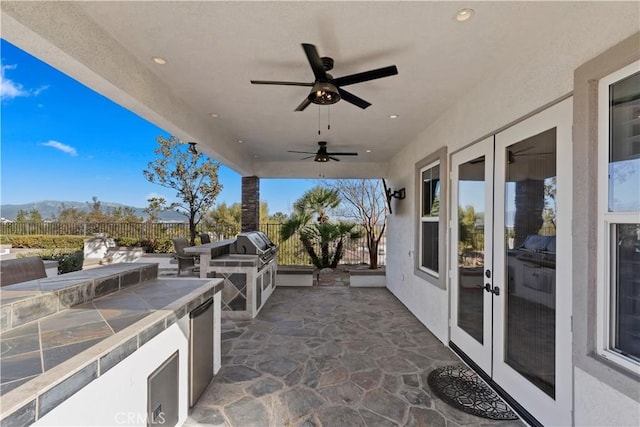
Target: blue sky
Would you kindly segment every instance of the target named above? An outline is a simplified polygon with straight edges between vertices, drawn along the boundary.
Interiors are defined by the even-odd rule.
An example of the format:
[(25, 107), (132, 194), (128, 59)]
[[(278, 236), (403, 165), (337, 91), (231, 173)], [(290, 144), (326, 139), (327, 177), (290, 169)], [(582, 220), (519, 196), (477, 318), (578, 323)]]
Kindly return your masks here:
[[(115, 202), (137, 207), (145, 207), (149, 196), (160, 195), (171, 201), (175, 193), (146, 181), (141, 171), (155, 158), (156, 139), (158, 135), (169, 136), (166, 132), (7, 42), (0, 40), (2, 75), (0, 90), (1, 102), (0, 130), (1, 150), (1, 186), (0, 200), (2, 204), (18, 204), (46, 200), (90, 202), (95, 195), (102, 202)], [(316, 184), (313, 180), (296, 180), (262, 179), (261, 184), (261, 199), (268, 203), (270, 213), (281, 212), (289, 213), (291, 205), (302, 193)], [(222, 164), (218, 176), (224, 187), (216, 202), (236, 203), (241, 199), (241, 175)]]

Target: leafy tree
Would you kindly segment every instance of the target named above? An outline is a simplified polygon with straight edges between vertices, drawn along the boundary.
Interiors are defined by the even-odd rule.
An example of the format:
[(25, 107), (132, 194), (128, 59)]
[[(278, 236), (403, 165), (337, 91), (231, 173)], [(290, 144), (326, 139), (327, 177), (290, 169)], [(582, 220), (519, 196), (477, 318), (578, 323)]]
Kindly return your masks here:
[[(240, 203), (234, 203), (228, 206), (225, 201), (209, 211), (204, 221), (205, 228), (211, 228), (220, 225), (228, 226), (240, 230), (241, 226), (242, 208)], [(269, 223), (268, 208), (268, 204), (264, 201), (260, 201), (260, 224), (264, 224)]]
[(19, 210), (17, 213), (15, 222), (20, 223), (36, 223), (43, 222), (43, 218), (39, 211), (35, 208), (28, 211), (23, 210)]
[[(355, 239), (361, 236), (354, 223), (329, 221), (328, 211), (337, 207), (340, 203), (338, 190), (321, 187), (314, 187), (303, 194), (303, 196), (294, 203), (294, 212), (289, 219), (281, 225), (281, 235), (284, 242), (297, 234), (304, 248), (309, 255), (313, 264), (319, 268), (336, 267), (344, 254), (344, 244), (351, 239)], [(317, 253), (316, 248), (320, 248), (320, 254)]]
[(173, 210), (187, 217), (189, 224), (191, 245), (195, 245), (196, 230), (205, 213), (213, 206), (222, 186), (218, 181), (218, 175), (219, 163), (209, 159), (200, 152), (194, 153), (188, 152), (186, 148), (187, 144), (172, 135), (168, 140), (160, 136), (157, 138), (158, 146), (154, 151), (158, 158), (148, 163), (148, 167), (143, 172), (146, 179), (150, 182), (176, 191), (175, 196), (177, 200), (165, 207), (169, 210)]
[(159, 216), (160, 212), (164, 210), (164, 206), (166, 205), (166, 199), (159, 197), (153, 197), (148, 199), (148, 207), (143, 208), (143, 212), (147, 214), (147, 222), (152, 223), (159, 222), (160, 217)]
[(63, 206), (58, 215), (58, 221), (62, 223), (80, 223), (85, 222), (86, 218), (86, 213), (81, 211), (76, 208), (68, 208)]
[(99, 201), (97, 196), (93, 196), (91, 204), (87, 202), (90, 207), (90, 211), (86, 216), (86, 221), (90, 223), (105, 223), (110, 222), (109, 216), (105, 214), (102, 210), (102, 206), (100, 201)]
[(234, 203), (228, 206), (226, 202), (223, 202), (209, 211), (205, 219), (205, 227), (211, 228), (217, 225), (231, 226), (240, 229), (241, 219), (241, 203)]
[(29, 211), (29, 217), (28, 221), (32, 223), (38, 223), (43, 222), (43, 218), (39, 211), (37, 209), (33, 209)]
[(136, 215), (136, 210), (131, 207), (127, 206), (123, 208), (122, 209), (122, 222), (126, 223), (137, 222), (135, 223), (140, 223), (142, 222), (142, 218)]
[(326, 183), (333, 188), (339, 191), (342, 201), (342, 208), (340, 212), (342, 216), (355, 220), (363, 227), (369, 256), (369, 269), (376, 269), (378, 266), (378, 247), (386, 227), (386, 203), (384, 191), (381, 180), (361, 179), (339, 179)]
[(268, 204), (264, 201), (260, 201), (259, 212), (259, 224), (265, 224), (269, 222), (268, 208)]
[(268, 217), (268, 223), (272, 223), (281, 224), (285, 222), (289, 217), (285, 214), (281, 212), (277, 212), (274, 214)]
[(27, 221), (27, 212), (23, 210), (19, 210), (17, 213), (15, 221), (17, 223), (26, 223)]

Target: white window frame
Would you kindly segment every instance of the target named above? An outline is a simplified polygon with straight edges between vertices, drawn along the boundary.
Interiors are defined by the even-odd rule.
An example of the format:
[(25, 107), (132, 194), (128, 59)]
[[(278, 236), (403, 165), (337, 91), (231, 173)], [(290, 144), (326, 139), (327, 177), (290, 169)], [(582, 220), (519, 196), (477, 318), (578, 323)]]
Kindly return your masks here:
[(625, 356), (613, 350), (613, 336), (612, 331), (614, 324), (612, 303), (616, 300), (611, 296), (615, 288), (611, 285), (616, 273), (612, 257), (616, 252), (616, 243), (612, 239), (616, 224), (635, 223), (640, 222), (640, 214), (636, 212), (609, 212), (609, 157), (610, 115), (609, 107), (610, 85), (640, 71), (640, 61), (637, 61), (599, 80), (598, 93), (598, 172), (597, 178), (598, 192), (597, 274), (597, 310), (596, 351), (600, 356), (640, 375), (640, 362)]
[[(420, 188), (420, 203), (419, 207), (420, 211), (420, 229), (418, 233), (419, 237), (418, 269), (436, 278), (440, 278), (440, 272), (437, 272), (422, 265), (423, 255), (424, 250), (422, 224), (426, 222), (438, 223), (438, 258), (437, 262), (439, 270), (440, 268), (440, 258), (442, 255), (440, 252), (440, 244), (442, 236), (440, 236), (440, 221), (442, 217), (441, 212), (443, 203), (442, 196), (442, 183), (443, 179), (442, 174), (443, 173), (440, 160), (436, 160), (420, 169), (419, 174), (421, 187)], [(440, 166), (439, 170), (440, 198), (439, 202), (440, 210), (438, 216), (423, 216), (424, 199), (423, 201), (424, 193), (422, 186), (423, 182), (422, 173), (437, 166)]]

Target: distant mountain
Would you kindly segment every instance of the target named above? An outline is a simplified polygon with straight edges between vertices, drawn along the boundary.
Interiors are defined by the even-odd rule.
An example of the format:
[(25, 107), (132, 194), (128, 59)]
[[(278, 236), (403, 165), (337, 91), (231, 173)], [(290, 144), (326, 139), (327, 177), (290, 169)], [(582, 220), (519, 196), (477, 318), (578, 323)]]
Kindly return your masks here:
[[(10, 220), (15, 220), (18, 211), (23, 210), (28, 212), (34, 209), (38, 210), (45, 220), (56, 218), (60, 211), (65, 208), (73, 208), (87, 212), (91, 210), (91, 202), (59, 201), (52, 201), (48, 200), (16, 205), (8, 204), (4, 204), (0, 205), (0, 216), (5, 219)], [(109, 209), (130, 207), (134, 210), (136, 215), (145, 218), (147, 217), (142, 208), (132, 207), (117, 203), (100, 201), (101, 206), (106, 213)], [(159, 214), (161, 221), (172, 222), (187, 222), (187, 217), (172, 211), (170, 212), (163, 212)]]

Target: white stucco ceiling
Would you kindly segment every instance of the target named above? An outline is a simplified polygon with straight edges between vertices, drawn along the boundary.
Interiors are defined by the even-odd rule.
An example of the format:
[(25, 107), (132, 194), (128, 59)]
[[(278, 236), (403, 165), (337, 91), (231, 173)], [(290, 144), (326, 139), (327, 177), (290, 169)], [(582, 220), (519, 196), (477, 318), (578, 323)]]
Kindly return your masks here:
[[(485, 79), (527, 59), (531, 52), (546, 49), (553, 53), (548, 61), (560, 61), (566, 53), (553, 49), (554, 41), (591, 25), (596, 30), (602, 14), (614, 7), (637, 18), (638, 2), (318, 2), (113, 1), (97, 2), (2, 2), (2, 37), (35, 55), (177, 136), (198, 142), (202, 150), (245, 175), (256, 174), (263, 177), (318, 176), (318, 162), (300, 160), (303, 155), (287, 153), (287, 150), (315, 151), (319, 140), (329, 141), (329, 151), (358, 151), (360, 156), (325, 165), (323, 173), (328, 176), (375, 177), (385, 176), (388, 159), (417, 137), (420, 132)], [(301, 42), (315, 44), (321, 56), (330, 56), (336, 61), (332, 74), (336, 77), (396, 64), (400, 74), (347, 87), (349, 91), (373, 104), (366, 111), (342, 101), (329, 108), (312, 105), (302, 112), (293, 112), (308, 93), (307, 87), (250, 85), (250, 79), (313, 82), (313, 75), (301, 47)], [(476, 14), (466, 22), (455, 21), (456, 12), (463, 7), (472, 7)], [(167, 65), (157, 65), (151, 60), (155, 55), (167, 59)]]

